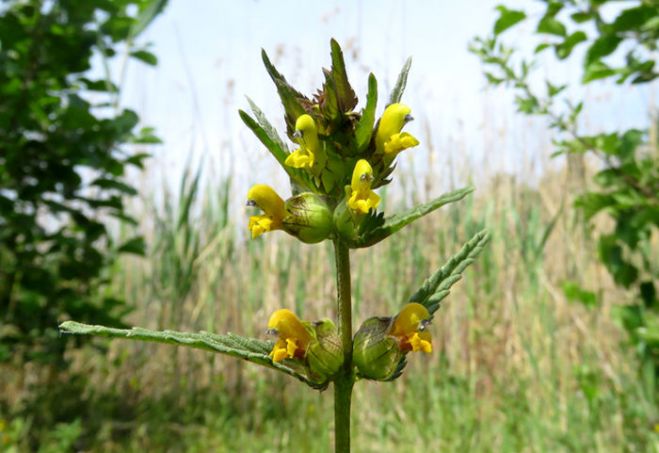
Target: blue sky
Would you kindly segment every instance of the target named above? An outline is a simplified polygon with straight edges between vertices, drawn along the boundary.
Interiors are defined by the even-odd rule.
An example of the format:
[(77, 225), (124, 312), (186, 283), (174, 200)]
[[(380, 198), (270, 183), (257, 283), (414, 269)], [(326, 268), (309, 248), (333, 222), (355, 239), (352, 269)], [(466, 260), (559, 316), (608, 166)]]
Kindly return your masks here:
[[(329, 39), (334, 36), (344, 48), (350, 80), (362, 102), (369, 71), (378, 77), (380, 95), (379, 112), (406, 57), (414, 58), (404, 102), (411, 106), (416, 120), (408, 129), (422, 139), (422, 148), (401, 155), (399, 167), (441, 181), (441, 190), (467, 175), (477, 179), (497, 171), (537, 175), (554, 162), (549, 161), (550, 137), (540, 122), (514, 114), (511, 94), (503, 89), (486, 91), (480, 62), (466, 50), (470, 40), (489, 31), (497, 15), (494, 0), (462, 1), (343, 1), (316, 2), (265, 0), (261, 1), (171, 0), (167, 8), (139, 40), (152, 43), (151, 49), (159, 58), (159, 66), (151, 68), (136, 62), (130, 63), (124, 83), (123, 103), (137, 110), (145, 123), (154, 126), (165, 143), (153, 150), (152, 173), (176, 179), (188, 157), (201, 158), (214, 174), (230, 174), (242, 185), (273, 179), (282, 186), (284, 180), (274, 161), (240, 121), (236, 109), (247, 109), (246, 94), (256, 102), (276, 126), (284, 123), (274, 87), (262, 65), (259, 52), (264, 48), (287, 79), (303, 93), (311, 94), (322, 82), (321, 66), (329, 66)], [(588, 96), (609, 108), (589, 116), (592, 124), (611, 126), (643, 125), (649, 103), (647, 93), (624, 89), (616, 96), (606, 89), (589, 89)], [(549, 62), (543, 71), (559, 79), (579, 80), (579, 65), (558, 67)], [(516, 0), (505, 4), (539, 11), (538, 2)]]

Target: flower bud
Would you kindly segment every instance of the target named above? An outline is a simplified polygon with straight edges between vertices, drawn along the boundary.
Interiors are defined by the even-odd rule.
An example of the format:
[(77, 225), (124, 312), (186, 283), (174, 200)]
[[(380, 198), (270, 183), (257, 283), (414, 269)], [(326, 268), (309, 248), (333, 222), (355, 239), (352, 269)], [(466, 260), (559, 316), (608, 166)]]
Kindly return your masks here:
[(430, 353), (432, 351), (431, 336), (427, 329), (431, 316), (425, 306), (417, 303), (410, 303), (405, 305), (399, 314), (392, 318), (382, 317), (376, 317), (366, 320), (355, 335), (353, 346), (353, 359), (362, 377), (377, 380), (387, 380), (393, 377), (398, 369), (401, 361), (409, 351)]
[(306, 192), (288, 199), (285, 203), (285, 208), (286, 214), (283, 219), (282, 227), (285, 231), (306, 243), (316, 243), (328, 238), (333, 228), (332, 213), (322, 197), (310, 192)]

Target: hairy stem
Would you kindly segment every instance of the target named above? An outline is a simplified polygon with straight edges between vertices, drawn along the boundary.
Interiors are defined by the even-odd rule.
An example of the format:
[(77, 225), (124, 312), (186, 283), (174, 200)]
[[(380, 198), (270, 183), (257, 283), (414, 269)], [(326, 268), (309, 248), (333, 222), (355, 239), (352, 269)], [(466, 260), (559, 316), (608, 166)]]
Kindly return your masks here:
[(350, 449), (350, 415), (351, 399), (354, 377), (352, 370), (352, 320), (350, 262), (348, 246), (337, 239), (334, 244), (337, 274), (337, 297), (338, 327), (343, 347), (344, 363), (342, 369), (334, 381), (335, 453), (348, 453)]

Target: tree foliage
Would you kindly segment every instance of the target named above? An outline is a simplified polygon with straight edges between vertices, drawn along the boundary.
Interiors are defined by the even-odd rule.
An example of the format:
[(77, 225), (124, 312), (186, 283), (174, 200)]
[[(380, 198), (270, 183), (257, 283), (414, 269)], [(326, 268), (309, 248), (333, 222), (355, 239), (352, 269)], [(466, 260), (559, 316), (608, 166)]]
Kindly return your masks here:
[(108, 61), (120, 51), (147, 64), (156, 64), (156, 57), (145, 48), (135, 48), (134, 40), (164, 7), (165, 1), (141, 0), (100, 0), (43, 2), (38, 0), (6, 1), (0, 10), (0, 177), (0, 360), (21, 355), (29, 359), (39, 358), (51, 362), (60, 362), (66, 341), (55, 341), (58, 321), (70, 318), (119, 326), (127, 308), (120, 300), (102, 295), (103, 271), (116, 253), (143, 253), (143, 238), (135, 237), (122, 244), (114, 244), (108, 232), (107, 220), (134, 223), (125, 210), (125, 198), (135, 196), (136, 191), (127, 180), (126, 171), (131, 167), (141, 168), (148, 154), (131, 152), (124, 146), (129, 143), (157, 143), (157, 139), (150, 128), (136, 129), (140, 119), (134, 111), (119, 108), (119, 88), (110, 78)]
[[(544, 11), (532, 26), (534, 31), (529, 39), (535, 49), (531, 56), (505, 44), (502, 34), (513, 26), (532, 20), (526, 12), (498, 6), (499, 16), (489, 36), (475, 39), (470, 48), (482, 61), (486, 68), (485, 75), (490, 85), (506, 85), (515, 91), (517, 109), (524, 114), (546, 117), (555, 134), (556, 154), (575, 156), (587, 154), (598, 158), (601, 167), (594, 177), (594, 188), (578, 195), (574, 204), (588, 222), (600, 213), (608, 216), (615, 225), (610, 232), (599, 234), (598, 241), (599, 258), (618, 285), (635, 291), (637, 297), (619, 309), (619, 318), (641, 360), (641, 373), (650, 396), (655, 395), (659, 373), (659, 306), (657, 302), (656, 282), (659, 275), (657, 259), (656, 237), (659, 225), (659, 143), (652, 141), (648, 130), (634, 128), (626, 130), (605, 130), (594, 133), (584, 133), (581, 121), (584, 101), (575, 100), (568, 84), (546, 79), (543, 84), (544, 90), (537, 90), (534, 84), (539, 55), (552, 50), (558, 63), (579, 58), (578, 48), (583, 49), (581, 85), (591, 84), (597, 81), (611, 80), (618, 84), (647, 84), (659, 76), (656, 66), (656, 53), (659, 40), (659, 4), (653, 1), (618, 2), (603, 0), (583, 0), (579, 1), (543, 1)], [(568, 298), (580, 300), (587, 306), (595, 305), (594, 294), (570, 283), (564, 287)]]

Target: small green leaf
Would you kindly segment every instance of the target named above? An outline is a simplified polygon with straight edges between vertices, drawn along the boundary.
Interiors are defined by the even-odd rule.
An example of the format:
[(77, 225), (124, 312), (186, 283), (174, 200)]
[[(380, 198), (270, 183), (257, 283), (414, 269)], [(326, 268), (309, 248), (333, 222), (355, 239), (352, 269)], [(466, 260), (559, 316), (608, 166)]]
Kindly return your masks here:
[(368, 80), (368, 85), (367, 102), (365, 107), (362, 111), (361, 117), (356, 127), (355, 133), (358, 149), (358, 154), (360, 154), (366, 149), (370, 142), (373, 130), (375, 119), (375, 112), (377, 101), (377, 81), (374, 75), (371, 73)]
[(406, 86), (409, 71), (411, 67), (412, 60), (410, 56), (406, 61), (402, 68), (395, 85), (392, 91), (388, 105), (400, 102), (401, 99)]
[(609, 77), (616, 74), (616, 70), (611, 68), (604, 63), (600, 61), (595, 61), (589, 64), (585, 69), (582, 81), (585, 84), (590, 82), (596, 80)]
[(121, 181), (107, 178), (97, 178), (90, 184), (103, 189), (107, 189), (114, 190), (124, 193), (128, 195), (137, 195), (137, 190), (131, 186)]
[(122, 253), (127, 253), (134, 254), (140, 256), (144, 256), (146, 248), (146, 245), (143, 236), (137, 236), (124, 242), (117, 250), (117, 252)]
[(544, 16), (538, 24), (537, 31), (539, 33), (550, 34), (559, 36), (564, 37), (566, 36), (566, 27), (559, 21), (555, 17), (551, 16)]
[(498, 35), (522, 21), (526, 18), (525, 12), (520, 10), (511, 10), (502, 5), (496, 7), (500, 14), (494, 25), (494, 34)]
[(139, 51), (134, 51), (130, 53), (131, 56), (147, 64), (152, 66), (156, 66), (158, 62), (156, 55), (146, 50), (137, 50)]
[(588, 49), (585, 60), (585, 66), (588, 67), (602, 58), (607, 56), (614, 52), (623, 39), (613, 34), (605, 34), (596, 39)]
[(575, 46), (579, 45), (578, 44), (587, 40), (587, 35), (582, 31), (578, 31), (571, 34), (560, 44), (555, 47), (557, 56), (561, 59), (565, 59), (570, 55)]
[(591, 308), (597, 306), (599, 303), (597, 295), (593, 292), (586, 290), (575, 282), (567, 281), (562, 284), (563, 293), (570, 302), (580, 303), (586, 307)]

